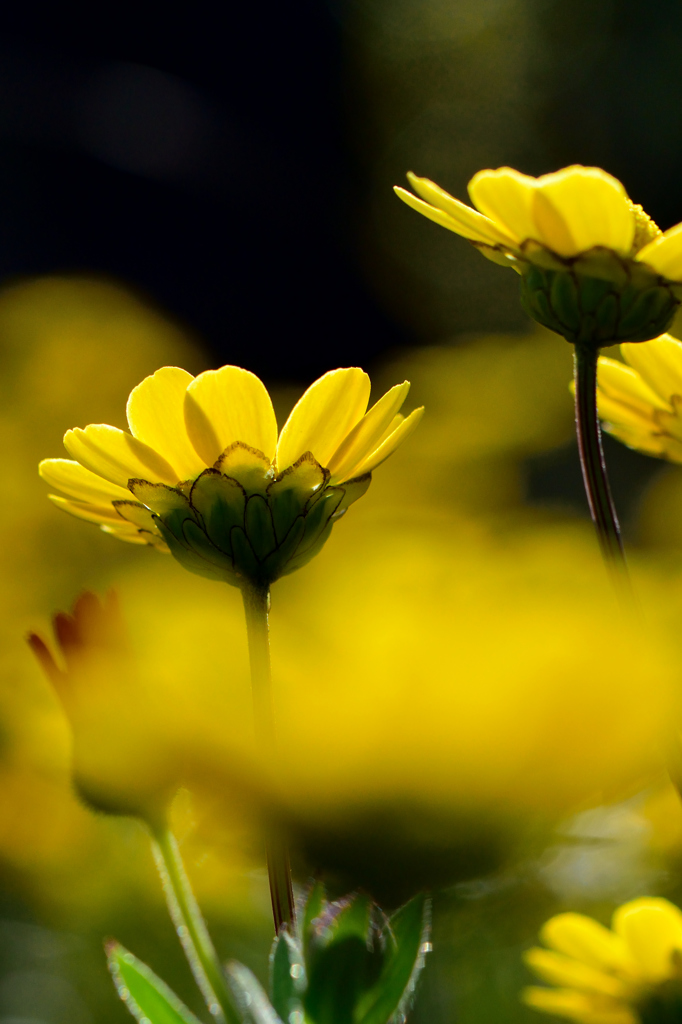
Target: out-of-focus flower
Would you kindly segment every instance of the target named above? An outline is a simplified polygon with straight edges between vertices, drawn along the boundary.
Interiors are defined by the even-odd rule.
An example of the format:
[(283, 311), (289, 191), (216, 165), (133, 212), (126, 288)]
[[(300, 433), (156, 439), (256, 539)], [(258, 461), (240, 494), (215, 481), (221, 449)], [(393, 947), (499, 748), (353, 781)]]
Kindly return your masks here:
[(168, 550), (190, 571), (239, 586), (242, 578), (266, 584), (301, 567), (322, 548), (336, 520), (368, 489), (373, 469), (390, 456), (416, 426), (424, 410), (416, 409), (405, 419), (399, 412), (409, 389), (407, 381), (391, 389), (368, 411), (370, 377), (357, 367), (330, 371), (312, 385), (294, 407), (279, 436), (271, 399), (259, 378), (241, 368), (229, 366), (194, 377), (178, 367), (163, 367), (132, 390), (126, 409), (130, 433), (103, 424), (68, 430), (63, 441), (73, 460), (49, 459), (40, 463), (41, 476), (70, 497), (49, 496), (58, 506), (124, 540)]
[(619, 347), (626, 364), (601, 356), (598, 363), (598, 412), (606, 430), (630, 447), (675, 462), (682, 462), (682, 343), (668, 334), (642, 345), (624, 344)]
[(572, 341), (602, 345), (618, 340), (643, 341), (657, 336), (669, 327), (681, 297), (682, 269), (682, 223), (663, 233), (640, 207), (632, 203), (621, 183), (599, 168), (575, 165), (534, 179), (508, 167), (477, 172), (467, 187), (475, 209), (467, 206), (427, 179), (407, 174), (417, 196), (400, 187), (395, 190), (403, 201), (433, 221), (466, 238), (494, 262), (513, 267), (521, 274), (521, 297), (525, 310), (536, 320)]
[(551, 918), (542, 928), (540, 936), (549, 949), (533, 948), (525, 954), (526, 963), (536, 975), (557, 988), (534, 986), (524, 989), (523, 999), (529, 1005), (543, 1012), (588, 1024), (651, 1024), (679, 1019), (682, 1008), (682, 912), (675, 906), (663, 898), (639, 898), (621, 906), (614, 912), (611, 931), (587, 916), (566, 912)]
[(132, 814), (148, 819), (161, 816), (179, 783), (178, 751), (172, 752), (155, 731), (153, 697), (138, 675), (115, 595), (110, 591), (102, 602), (93, 593), (85, 592), (75, 603), (72, 614), (59, 613), (54, 616), (54, 629), (63, 665), (59, 664), (45, 641), (36, 634), (29, 634), (29, 643), (64, 707), (73, 735), (72, 768), (74, 784), (81, 797), (94, 808), (116, 814)]

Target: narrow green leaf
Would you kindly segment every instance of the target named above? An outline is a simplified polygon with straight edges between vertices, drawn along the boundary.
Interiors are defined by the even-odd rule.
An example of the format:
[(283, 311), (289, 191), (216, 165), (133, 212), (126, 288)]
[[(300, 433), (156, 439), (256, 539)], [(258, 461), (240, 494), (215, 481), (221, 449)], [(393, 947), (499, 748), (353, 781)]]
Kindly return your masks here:
[(189, 1010), (163, 981), (155, 975), (153, 971), (117, 942), (113, 941), (106, 945), (108, 963), (118, 994), (132, 1015), (140, 1022), (155, 1024), (200, 1024), (198, 1018)]
[(386, 955), (380, 976), (370, 992), (363, 997), (356, 1016), (357, 1024), (386, 1024), (400, 1012), (406, 1012), (411, 1003), (418, 977), (424, 965), (425, 955), (429, 948), (428, 941), (430, 930), (430, 900), (422, 894), (414, 898), (393, 914), (386, 928)]
[(301, 1009), (301, 995), (305, 990), (307, 982), (303, 954), (300, 944), (283, 929), (274, 942), (271, 956), (270, 985), (272, 1005), (283, 1021), (289, 1021), (291, 1013)]
[(227, 967), (227, 977), (244, 1024), (282, 1024), (281, 1019), (269, 1001), (265, 992), (253, 973), (245, 966), (233, 960)]

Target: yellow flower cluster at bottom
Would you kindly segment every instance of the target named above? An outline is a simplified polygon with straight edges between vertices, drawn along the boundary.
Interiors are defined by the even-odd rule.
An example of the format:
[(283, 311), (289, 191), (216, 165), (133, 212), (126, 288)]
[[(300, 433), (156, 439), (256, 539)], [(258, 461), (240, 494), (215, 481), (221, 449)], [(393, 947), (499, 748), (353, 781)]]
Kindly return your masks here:
[(611, 931), (587, 916), (573, 913), (563, 913), (548, 920), (539, 934), (549, 949), (533, 948), (526, 953), (525, 960), (533, 972), (557, 988), (533, 986), (524, 990), (523, 999), (529, 1005), (541, 1011), (587, 1024), (639, 1024), (649, 1022), (679, 1020), (682, 1007), (682, 912), (667, 900), (660, 898), (640, 898), (620, 906), (614, 913)]

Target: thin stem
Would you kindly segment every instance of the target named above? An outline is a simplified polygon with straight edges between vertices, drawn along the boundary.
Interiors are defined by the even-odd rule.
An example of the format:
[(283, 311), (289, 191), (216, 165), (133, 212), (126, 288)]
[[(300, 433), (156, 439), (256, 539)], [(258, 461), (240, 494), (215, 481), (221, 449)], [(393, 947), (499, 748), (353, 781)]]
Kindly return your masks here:
[(160, 874), (171, 918), (195, 978), (211, 1014), (219, 1024), (240, 1024), (240, 1017), (234, 1006), (214, 947), (189, 882), (175, 838), (166, 826), (154, 828), (152, 845), (156, 863)]
[(602, 446), (600, 426), (597, 411), (597, 399), (596, 395), (598, 348), (576, 344), (574, 362), (576, 429), (584, 484), (588, 502), (604, 560), (620, 591), (629, 590), (629, 577), (618, 519), (610, 490)]
[[(268, 614), (270, 601), (269, 587), (245, 584), (242, 589), (246, 621), (251, 674), (256, 742), (268, 758), (274, 759), (276, 755), (276, 738), (272, 692)], [(269, 824), (266, 839), (267, 864), (275, 928), (278, 935), (283, 925), (294, 921), (295, 914), (289, 855), (285, 840)]]

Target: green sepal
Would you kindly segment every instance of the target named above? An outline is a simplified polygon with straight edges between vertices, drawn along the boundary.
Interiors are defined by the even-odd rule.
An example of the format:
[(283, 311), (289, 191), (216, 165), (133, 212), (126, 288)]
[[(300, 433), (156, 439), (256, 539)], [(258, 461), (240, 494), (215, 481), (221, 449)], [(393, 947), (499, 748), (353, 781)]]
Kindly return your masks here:
[(236, 961), (232, 961), (227, 965), (226, 972), (228, 982), (244, 1024), (283, 1024), (268, 998), (260, 983), (249, 969)]
[(239, 441), (228, 446), (212, 467), (225, 475), (237, 479), (248, 495), (252, 493), (264, 493), (274, 477), (274, 473), (270, 460), (263, 452)]
[(301, 997), (307, 985), (307, 979), (302, 948), (297, 940), (290, 935), (285, 927), (274, 941), (270, 959), (270, 989), (272, 1005), (283, 1021), (289, 1021), (291, 1013), (302, 1010)]
[(232, 558), (214, 545), (200, 526), (192, 520), (186, 520), (183, 525), (183, 532), (185, 540), (190, 550), (205, 561), (221, 571), (228, 582), (235, 581), (235, 576)]
[(273, 580), (288, 572), (288, 565), (300, 543), (305, 527), (305, 520), (303, 516), (299, 516), (294, 522), (286, 537), (276, 550), (266, 558), (262, 566), (262, 571), (265, 577)]
[(385, 1024), (400, 1014), (405, 1015), (412, 1004), (418, 978), (424, 966), (430, 932), (431, 902), (424, 894), (420, 894), (403, 906), (390, 917), (388, 927), (384, 929), (386, 944), (382, 969), (376, 984), (357, 1009), (356, 1024)]
[(199, 513), (203, 521), (206, 533), (212, 542), (225, 553), (231, 554), (230, 532), (233, 526), (239, 525), (243, 527), (246, 496), (244, 489), (239, 482), (222, 474), (216, 469), (206, 469), (196, 480), (191, 489), (189, 498), (191, 506)]
[(341, 486), (344, 492), (343, 498), (331, 518), (336, 521), (343, 515), (347, 509), (351, 505), (366, 493), (372, 481), (372, 475), (371, 472), (344, 482)]
[(128, 487), (137, 499), (155, 514), (154, 519), (157, 515), (167, 529), (179, 542), (183, 544), (183, 524), (186, 520), (195, 518), (194, 511), (191, 506), (188, 497), (178, 489), (162, 484), (154, 484), (143, 480), (131, 479), (128, 483)]
[(266, 498), (260, 494), (254, 494), (247, 499), (245, 514), (245, 531), (254, 552), (259, 562), (263, 561), (273, 552), (277, 545), (271, 512)]
[(305, 514), (305, 526), (303, 536), (297, 553), (303, 551), (314, 543), (329, 521), (332, 515), (336, 512), (344, 497), (344, 493), (341, 488), (333, 487), (328, 487), (320, 497)]
[(133, 524), (140, 529), (146, 530), (153, 533), (157, 533), (152, 511), (144, 505), (137, 502), (125, 500), (114, 500), (112, 503), (119, 515), (125, 520)]
[(214, 566), (198, 555), (188, 546), (184, 539), (180, 540), (168, 529), (159, 517), (155, 517), (156, 524), (168, 546), (173, 557), (187, 570), (208, 579), (222, 581), (226, 581), (225, 575), (219, 566)]
[(131, 1014), (142, 1024), (200, 1024), (198, 1019), (154, 972), (117, 942), (113, 941), (106, 944), (107, 960), (118, 994)]
[(267, 488), (267, 492), (277, 539), (280, 543), (289, 531), (297, 515), (299, 515), (312, 496), (321, 492), (329, 478), (329, 471), (323, 468), (315, 459), (311, 452), (306, 452), (290, 467), (283, 471)]
[(332, 519), (330, 520), (318, 536), (313, 544), (304, 550), (299, 551), (287, 562), (282, 571), (282, 575), (287, 575), (301, 568), (318, 555), (330, 537), (334, 523)]
[(243, 576), (254, 582), (265, 582), (262, 577), (262, 570), (254, 551), (244, 530), (237, 526), (231, 529), (231, 544), (233, 553), (234, 569), (238, 576)]

